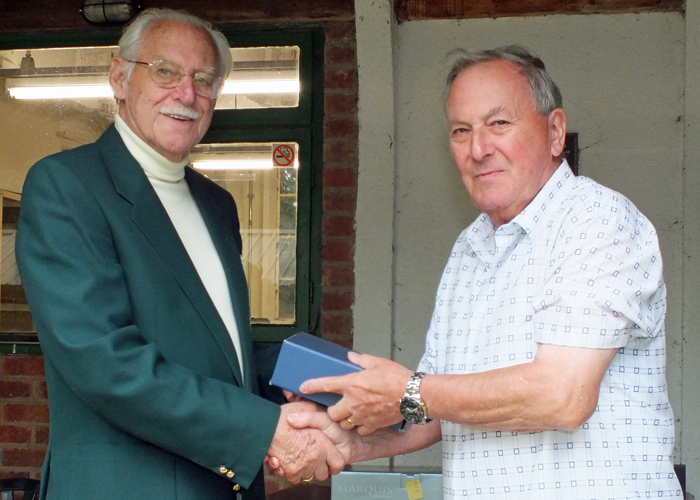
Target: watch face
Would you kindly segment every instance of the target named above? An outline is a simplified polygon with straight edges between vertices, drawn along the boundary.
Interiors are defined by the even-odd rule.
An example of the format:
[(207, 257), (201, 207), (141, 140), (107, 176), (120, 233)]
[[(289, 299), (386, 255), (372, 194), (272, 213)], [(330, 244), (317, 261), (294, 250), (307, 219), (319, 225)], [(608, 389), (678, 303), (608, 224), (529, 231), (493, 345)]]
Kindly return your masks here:
[(425, 422), (425, 414), (424, 410), (420, 404), (416, 401), (412, 399), (408, 398), (403, 398), (400, 405), (400, 409), (403, 416), (409, 423), (417, 424)]

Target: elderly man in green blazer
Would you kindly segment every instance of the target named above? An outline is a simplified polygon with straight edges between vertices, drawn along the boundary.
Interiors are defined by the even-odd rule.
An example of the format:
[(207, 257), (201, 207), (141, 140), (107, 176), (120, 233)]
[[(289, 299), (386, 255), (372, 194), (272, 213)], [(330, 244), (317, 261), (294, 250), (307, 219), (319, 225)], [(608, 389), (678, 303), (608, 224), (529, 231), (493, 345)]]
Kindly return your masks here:
[(317, 430), (292, 430), (286, 423), (287, 413), (314, 410), (310, 403), (291, 403), (282, 407), (259, 396), (250, 335), (248, 293), (240, 258), (241, 242), (235, 202), (227, 192), (186, 166), (189, 149), (201, 140), (208, 127), (222, 83), (232, 64), (227, 40), (208, 23), (187, 14), (166, 9), (145, 10), (125, 31), (110, 70), (110, 82), (120, 106), (115, 122), (97, 142), (48, 157), (32, 167), (25, 182), (17, 241), (17, 260), (44, 353), (51, 419), (49, 446), (42, 474), (41, 499), (217, 500), (240, 498), (263, 499), (262, 463), (268, 454), (279, 458), (291, 481), (324, 479), (344, 466), (338, 450)]

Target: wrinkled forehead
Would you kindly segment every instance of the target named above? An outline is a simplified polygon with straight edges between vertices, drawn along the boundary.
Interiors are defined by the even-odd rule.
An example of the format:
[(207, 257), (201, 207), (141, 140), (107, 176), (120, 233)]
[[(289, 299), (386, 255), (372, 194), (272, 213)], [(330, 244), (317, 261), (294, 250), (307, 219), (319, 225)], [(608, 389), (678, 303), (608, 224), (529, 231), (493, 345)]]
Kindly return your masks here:
[(158, 20), (149, 25), (143, 35), (139, 49), (139, 57), (151, 59), (156, 58), (162, 58), (178, 62), (181, 57), (194, 57), (203, 61), (202, 65), (214, 68), (219, 68), (216, 46), (210, 35), (203, 29), (195, 25), (178, 21), (164, 20)]

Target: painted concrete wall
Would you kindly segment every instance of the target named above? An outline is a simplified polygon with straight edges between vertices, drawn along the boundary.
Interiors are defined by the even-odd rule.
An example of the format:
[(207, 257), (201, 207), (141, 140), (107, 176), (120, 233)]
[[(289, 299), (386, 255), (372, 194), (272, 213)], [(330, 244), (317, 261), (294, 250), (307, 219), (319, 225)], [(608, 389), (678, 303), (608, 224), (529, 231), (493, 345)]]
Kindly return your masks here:
[[(392, 358), (407, 366), (415, 366), (421, 355), (433, 305), (434, 292), (447, 257), (457, 234), (477, 216), (456, 172), (447, 148), (447, 134), (442, 102), (445, 75), (450, 62), (445, 53), (456, 47), (485, 48), (520, 42), (540, 55), (562, 91), (569, 121), (568, 130), (579, 134), (579, 172), (627, 195), (654, 223), (660, 234), (668, 293), (667, 340), (669, 389), (677, 420), (675, 461), (688, 464), (689, 491), (700, 494), (700, 439), (692, 436), (697, 428), (700, 389), (687, 389), (688, 384), (700, 387), (700, 365), (693, 360), (700, 351), (693, 325), (700, 323), (700, 301), (696, 297), (700, 270), (687, 267), (691, 245), (700, 246), (700, 224), (683, 219), (684, 209), (692, 216), (700, 182), (700, 175), (694, 173), (700, 157), (700, 90), (695, 80), (700, 79), (696, 2), (690, 2), (685, 17), (677, 13), (536, 17), (451, 21), (415, 21), (393, 26), (394, 130), (394, 193), (385, 184), (376, 186), (361, 181), (378, 166), (363, 160), (387, 148), (368, 142), (371, 126), (363, 120), (363, 107), (376, 86), (365, 84), (361, 46), (368, 42), (359, 30), (362, 7), (372, 9), (378, 2), (358, 0), (358, 62), (360, 66), (360, 177), (357, 225), (359, 251), (355, 261), (358, 277), (367, 269), (373, 251), (386, 250), (386, 237), (372, 241), (364, 237), (363, 225), (373, 223), (373, 206), (362, 205), (382, 190), (384, 211), (390, 198), (394, 203), (393, 221), (383, 220), (381, 230), (393, 232), (393, 285), (392, 332), (385, 331), (386, 322), (369, 334), (368, 317), (387, 314), (365, 300), (372, 286), (386, 287), (385, 282), (358, 281), (355, 309), (355, 349), (386, 355), (386, 338), (392, 335)], [(417, 464), (429, 462), (439, 465), (439, 446), (425, 452), (395, 459), (395, 463)]]

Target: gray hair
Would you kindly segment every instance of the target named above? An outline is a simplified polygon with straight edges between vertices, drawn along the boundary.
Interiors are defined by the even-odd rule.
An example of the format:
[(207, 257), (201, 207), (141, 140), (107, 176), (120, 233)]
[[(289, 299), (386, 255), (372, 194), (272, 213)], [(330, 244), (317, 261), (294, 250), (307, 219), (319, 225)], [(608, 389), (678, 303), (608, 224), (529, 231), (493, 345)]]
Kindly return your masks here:
[[(173, 21), (193, 25), (209, 35), (216, 49), (219, 66), (219, 76), (225, 81), (232, 68), (232, 59), (229, 43), (224, 34), (213, 28), (212, 24), (186, 12), (165, 8), (149, 8), (139, 13), (130, 24), (126, 26), (119, 41), (119, 55), (125, 59), (132, 60), (136, 58), (141, 48), (144, 36), (151, 25), (159, 21)], [(130, 62), (123, 67), (123, 71), (128, 81), (131, 77), (135, 64)]]
[(525, 75), (528, 81), (531, 95), (537, 112), (545, 116), (555, 109), (562, 107), (562, 98), (559, 88), (546, 71), (545, 66), (541, 59), (520, 45), (511, 45), (488, 50), (473, 51), (462, 49), (457, 49), (449, 53), (456, 58), (446, 79), (446, 94), (458, 76), (465, 70), (479, 63), (501, 60), (512, 62), (522, 66), (520, 73)]

